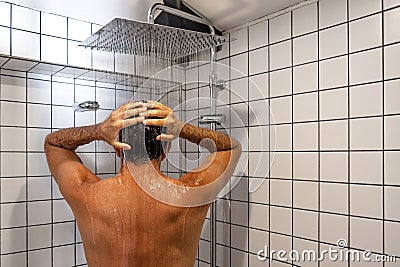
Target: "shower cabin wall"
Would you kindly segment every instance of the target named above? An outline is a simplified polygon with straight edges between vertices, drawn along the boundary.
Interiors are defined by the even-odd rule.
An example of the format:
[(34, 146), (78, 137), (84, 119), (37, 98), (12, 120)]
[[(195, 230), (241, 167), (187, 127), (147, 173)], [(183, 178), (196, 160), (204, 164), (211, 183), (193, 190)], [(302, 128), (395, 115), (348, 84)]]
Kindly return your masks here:
[[(400, 259), (400, 215), (398, 206), (400, 193), (400, 140), (400, 31), (398, 25), (400, 18), (400, 1), (378, 0), (365, 1), (351, 0), (321, 0), (265, 17), (227, 32), (232, 41), (229, 47), (218, 54), (218, 62), (231, 67), (229, 90), (221, 91), (219, 99), (243, 116), (247, 133), (241, 132), (233, 120), (227, 130), (243, 144), (243, 154), (247, 155), (248, 167), (238, 185), (227, 195), (217, 201), (217, 266), (330, 266), (370, 266), (365, 262), (332, 262), (326, 257), (324, 262), (293, 262), (275, 258), (273, 262), (259, 260), (257, 253), (267, 247), (269, 251), (314, 250), (317, 254), (330, 248), (338, 249), (337, 242), (342, 239), (355, 251), (371, 250), (373, 258), (379, 254), (396, 255), (397, 263), (371, 263), (371, 266), (397, 266)], [(197, 266), (210, 266), (210, 232), (206, 226), (200, 242)], [(257, 114), (265, 114), (257, 124), (247, 119), (247, 112), (251, 109)], [(254, 193), (249, 192), (250, 183), (256, 178), (266, 180)], [(252, 166), (253, 158), (264, 152), (265, 157), (262, 161), (272, 163)], [(262, 139), (275, 146), (260, 146)], [(258, 129), (267, 128), (266, 134), (259, 134)], [(188, 94), (202, 93), (201, 89)], [(272, 114), (268, 120), (268, 109)]]

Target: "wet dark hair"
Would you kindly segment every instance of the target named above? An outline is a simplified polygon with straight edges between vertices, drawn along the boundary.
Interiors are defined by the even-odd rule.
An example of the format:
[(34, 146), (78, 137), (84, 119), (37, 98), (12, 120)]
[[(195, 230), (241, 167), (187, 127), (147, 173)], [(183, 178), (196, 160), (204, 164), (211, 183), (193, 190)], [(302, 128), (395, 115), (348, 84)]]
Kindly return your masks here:
[(123, 155), (126, 161), (135, 163), (137, 165), (146, 163), (150, 160), (159, 158), (164, 152), (163, 147), (163, 142), (155, 139), (164, 132), (163, 127), (157, 126), (149, 126), (142, 123), (137, 123), (137, 124), (124, 128), (120, 131), (119, 135), (119, 139), (121, 142), (129, 144), (131, 146), (131, 150), (124, 150)]

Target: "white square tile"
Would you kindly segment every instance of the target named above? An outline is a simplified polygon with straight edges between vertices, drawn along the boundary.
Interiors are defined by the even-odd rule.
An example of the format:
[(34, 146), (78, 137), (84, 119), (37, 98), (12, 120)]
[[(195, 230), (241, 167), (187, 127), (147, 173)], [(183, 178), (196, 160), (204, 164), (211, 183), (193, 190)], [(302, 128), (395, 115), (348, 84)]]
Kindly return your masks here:
[(347, 141), (348, 133), (348, 124), (346, 120), (342, 120), (338, 121), (328, 121), (320, 123), (320, 144), (321, 150), (347, 150), (348, 146), (348, 139)]
[(292, 94), (292, 70), (290, 69), (282, 69), (284, 70), (274, 71), (270, 73), (270, 97), (280, 96), (284, 95), (288, 95)]
[[(314, 241), (305, 240), (300, 238), (294, 238), (293, 241), (293, 248), (301, 253), (301, 252), (308, 251), (318, 251), (318, 247), (319, 247), (318, 243)], [(318, 262), (316, 261), (311, 260), (306, 264), (310, 267), (316, 267), (318, 266)], [(303, 262), (300, 255), (299, 260), (295, 259), (294, 261), (294, 264), (299, 264)]]
[(268, 45), (268, 21), (265, 21), (258, 23), (249, 27), (249, 49), (252, 49), (267, 45)]
[(364, 85), (362, 86), (350, 87), (350, 116), (355, 117), (367, 116), (376, 115), (382, 115), (382, 83), (376, 83), (372, 84)]
[(314, 212), (298, 210), (294, 210), (293, 213), (293, 234), (298, 237), (302, 237), (310, 239), (317, 239), (318, 223), (318, 213)]
[(400, 8), (395, 8), (397, 9), (390, 10), (384, 13), (384, 43), (387, 44), (395, 42), (400, 41), (400, 31), (396, 25), (398, 22), (400, 18)]
[(385, 134), (384, 138), (385, 144), (384, 143), (385, 149), (399, 149), (400, 147), (400, 142), (399, 138), (400, 134), (400, 116), (392, 116), (388, 117), (385, 117), (385, 121), (384, 125), (385, 129), (384, 128)]
[(51, 249), (39, 249), (41, 250), (31, 251), (29, 252), (28, 257), (28, 266), (34, 266), (51, 267)]
[(11, 203), (9, 204), (1, 204), (1, 226), (4, 228), (14, 227), (25, 226), (26, 224), (26, 204), (24, 203)]
[(10, 22), (11, 6), (10, 4), (5, 2), (1, 2), (0, 5), (0, 25), (6, 26), (8, 27), (10, 26)]
[(385, 249), (384, 253), (390, 255), (399, 255), (400, 253), (400, 227), (399, 223), (395, 222), (385, 222), (385, 226), (384, 224), (385, 229), (384, 242)]
[(29, 225), (42, 224), (49, 223), (52, 221), (51, 218), (51, 205), (50, 201), (39, 201), (37, 202), (29, 202), (28, 205), (28, 221)]
[[(237, 234), (231, 236), (232, 240), (231, 241), (231, 246), (234, 248), (236, 248), (242, 250), (247, 250), (248, 246), (248, 242), (246, 242), (248, 235), (248, 228), (239, 226), (234, 226), (232, 225), (231, 231), (233, 231)], [(209, 251), (209, 244), (207, 247), (208, 253)], [(233, 253), (233, 251), (235, 250), (232, 250), (232, 255)], [(233, 259), (233, 255), (232, 256), (232, 261)]]
[(49, 225), (45, 225), (43, 226), (32, 226), (28, 228), (28, 249), (36, 249), (43, 248), (51, 246), (51, 226)]
[(42, 34), (43, 34), (60, 37), (63, 38), (67, 38), (67, 18), (62, 16), (52, 14), (43, 12), (41, 14), (41, 30)]
[(55, 222), (59, 222), (64, 221), (74, 220), (74, 217), (70, 208), (65, 200), (54, 200), (53, 203), (53, 218)]
[(350, 211), (351, 215), (355, 215), (371, 217), (376, 218), (382, 218), (382, 202), (383, 200), (382, 187), (378, 186), (364, 185), (350, 185), (350, 204), (351, 202)]
[(1, 155), (1, 175), (2, 177), (6, 177), (25, 176), (26, 174), (26, 164), (24, 164), (26, 160), (26, 156), (25, 153), (6, 153), (2, 152)]
[(322, 59), (326, 58), (345, 54), (347, 51), (347, 25), (341, 25), (330, 28), (320, 31), (319, 39), (320, 51), (320, 58)]
[(271, 165), (270, 176), (273, 178), (283, 178), (290, 179), (292, 175), (291, 173), (292, 171), (291, 165), (292, 167), (292, 162), (291, 153), (287, 152), (275, 152), (273, 156), (272, 155), (270, 159), (271, 161)]
[(25, 126), (26, 122), (26, 112), (25, 105), (26, 104), (22, 103), (2, 102), (4, 101), (1, 102), (1, 125), (6, 126)]
[(43, 103), (50, 103), (51, 101), (51, 84), (49, 81), (31, 80), (29, 78), (28, 83), (28, 88), (27, 92), (28, 96), (28, 101), (30, 102)]
[[(290, 251), (292, 247), (292, 237), (285, 236), (277, 233), (278, 234), (271, 233), (270, 236), (270, 242), (271, 250), (280, 251), (278, 250)], [(272, 260), (270, 267), (282, 267), (286, 265), (282, 263), (275, 260), (273, 262)], [(277, 255), (278, 254), (274, 254), (272, 259), (276, 259)]]
[(320, 183), (320, 209), (323, 211), (344, 214), (348, 214), (348, 185), (344, 184), (326, 183)]
[(293, 125), (294, 137), (294, 150), (317, 150), (318, 148), (318, 137), (317, 139), (318, 133), (318, 124), (316, 123), (299, 123)]
[[(268, 231), (262, 231), (254, 229), (250, 229), (249, 232), (249, 248), (251, 252), (256, 253), (261, 249), (265, 248), (263, 247), (267, 245), (268, 245), (269, 236)], [(256, 258), (259, 263), (262, 262)], [(221, 265), (224, 266), (231, 266), (229, 265)], [(251, 266), (256, 266), (258, 265), (248, 265)], [(263, 266), (261, 265), (260, 265), (259, 266)]]
[(268, 47), (267, 47), (255, 50), (249, 52), (249, 75), (251, 75), (263, 72), (267, 72), (268, 70)]
[(282, 123), (286, 123), (291, 122), (292, 110), (292, 101), (290, 96), (286, 97), (283, 97), (271, 99), (270, 103), (271, 113), (271, 118), (270, 123), (276, 123), (274, 124)]
[(268, 179), (260, 178), (252, 178), (249, 183), (252, 184), (254, 184), (253, 183), (258, 185), (258, 188), (250, 194), (250, 198), (251, 202), (253, 202), (265, 204), (269, 204), (269, 181)]
[(64, 267), (73, 266), (74, 264), (74, 254), (75, 252), (74, 245), (71, 245), (67, 246), (55, 247), (53, 250), (53, 265), (56, 266)]
[(51, 198), (51, 177), (31, 177), (33, 178), (28, 178), (28, 200), (47, 200)]
[(398, 5), (400, 5), (400, 1), (398, 0), (384, 0), (383, 3), (383, 5), (385, 9), (397, 6)]
[[(270, 113), (270, 111), (267, 100), (258, 100), (260, 101), (256, 101), (250, 102), (249, 109), (249, 125), (252, 126), (261, 125), (265, 125), (269, 123)], [(268, 138), (268, 136), (263, 136), (263, 138)], [(264, 135), (267, 132), (263, 132)]]
[(387, 219), (400, 221), (400, 212), (398, 208), (399, 199), (400, 193), (400, 191), (398, 187), (387, 187), (389, 186), (385, 187), (385, 218)]
[(236, 104), (231, 106), (230, 123), (232, 128), (233, 127), (239, 127), (248, 126), (248, 105), (244, 103), (240, 103), (242, 104)]
[(336, 244), (337, 240), (340, 239), (347, 238), (348, 220), (347, 216), (334, 215), (330, 214), (321, 213), (320, 218), (320, 236), (321, 240), (327, 242), (331, 243)]
[(68, 19), (68, 38), (79, 42), (83, 41), (91, 36), (91, 23), (73, 19), (69, 18)]
[(114, 109), (116, 108), (115, 103), (115, 90), (102, 88), (97, 88), (96, 91), (96, 101), (100, 102), (99, 103), (101, 108), (110, 109)]
[(26, 149), (26, 130), (22, 128), (6, 127), (1, 127), (1, 147), (2, 151), (25, 151)]
[(230, 37), (233, 41), (230, 44), (230, 54), (231, 56), (236, 54), (244, 52), (248, 50), (248, 29), (246, 28), (244, 28), (237, 31), (230, 33)]
[(27, 90), (26, 85), (26, 81), (24, 78), (3, 76), (1, 78), (1, 99), (3, 100), (20, 101), (25, 101), (26, 99), (26, 92)]
[(317, 153), (309, 152), (305, 153), (301, 152), (296, 152), (293, 156), (293, 160), (294, 176), (296, 179), (317, 180), (318, 178), (318, 155)]
[(70, 222), (66, 223), (62, 223), (54, 224), (53, 228), (54, 234), (54, 238), (53, 243), (55, 246), (60, 245), (74, 243), (75, 224), (73, 222)]
[[(3, 27), (0, 26), (0, 38), (2, 41), (0, 44), (0, 53), (6, 55), (10, 55), (10, 29)], [(1, 6), (0, 9), (1, 11)], [(1, 19), (1, 14), (0, 17)]]
[(28, 151), (33, 151), (40, 152), (44, 151), (44, 143), (46, 135), (50, 133), (50, 130), (44, 129), (40, 129), (30, 128), (32, 129), (28, 129), (28, 138), (27, 143), (28, 147)]
[(291, 233), (291, 227), (292, 223), (291, 216), (292, 218), (291, 210), (286, 208), (284, 208), (272, 207), (274, 206), (270, 207), (270, 231), (286, 234), (290, 235)]
[(26, 183), (25, 178), (2, 178), (1, 181), (1, 202), (10, 202), (25, 201), (26, 199)]
[[(85, 264), (86, 262), (86, 260), (84, 252), (83, 244), (78, 244), (76, 247), (76, 254), (77, 260), (77, 264)], [(87, 267), (87, 265), (82, 265), (85, 267)]]
[(50, 128), (51, 126), (51, 106), (49, 105), (29, 104), (28, 105), (28, 113), (27, 111), (28, 119), (28, 125), (31, 127), (43, 127)]
[(320, 119), (330, 119), (347, 118), (347, 105), (348, 107), (347, 98), (347, 88), (338, 89), (320, 92)]
[(385, 63), (384, 68), (384, 75), (385, 79), (396, 78), (400, 77), (400, 65), (399, 60), (397, 60), (400, 56), (400, 45), (398, 44), (396, 45), (389, 46), (384, 48), (384, 59)]
[[(20, 251), (25, 251), (26, 249), (26, 229), (24, 228), (17, 228), (15, 229), (9, 229), (1, 230), (1, 242), (2, 244), (1, 249), (1, 253), (8, 253)], [(14, 266), (15, 262), (21, 262), (16, 260), (12, 262), (13, 264), (8, 266)], [(3, 260), (3, 255), (2, 258), (2, 264), (5, 264)], [(17, 254), (15, 254), (20, 257), (22, 256)], [(24, 264), (25, 265), (20, 265), (22, 266), (26, 265)]]
[(292, 149), (291, 141), (292, 139), (292, 130), (291, 125), (276, 125), (275, 127), (274, 125), (275, 131), (275, 146), (276, 144), (275, 150), (278, 151), (291, 151)]
[(371, 0), (367, 1), (361, 0), (349, 0), (349, 18), (352, 19), (364, 16), (371, 14), (375, 12), (381, 11), (381, 1), (379, 0)]
[(320, 28), (325, 28), (325, 27), (333, 25), (338, 24), (347, 20), (347, 0), (338, 0), (334, 1), (328, 0), (321, 0), (319, 3), (319, 18)]
[(52, 85), (52, 103), (58, 105), (72, 105), (74, 102), (74, 84), (53, 82)]
[(316, 90), (318, 87), (318, 81), (317, 77), (318, 69), (318, 64), (316, 63), (310, 63), (312, 64), (308, 64), (295, 67), (293, 71), (294, 71), (293, 76), (293, 89), (294, 93), (296, 93), (312, 91)]
[(42, 36), (41, 41), (41, 60), (48, 62), (62, 64), (67, 64), (67, 40), (59, 38), (54, 37)]
[(248, 56), (246, 52), (245, 54), (241, 54), (236, 56), (231, 57), (231, 79), (234, 79), (246, 76), (248, 75)]
[(31, 176), (35, 176), (50, 175), (50, 170), (49, 170), (47, 162), (45, 153), (29, 153), (28, 156), (28, 175)]
[(52, 106), (52, 127), (55, 128), (64, 128), (73, 127), (74, 125), (74, 113), (71, 107)]
[(247, 226), (248, 222), (247, 221), (247, 216), (243, 216), (243, 214), (247, 214), (248, 212), (248, 207), (247, 203), (235, 201), (232, 201), (231, 204), (231, 222), (237, 224), (245, 226)]
[(270, 43), (273, 43), (287, 39), (291, 38), (291, 13), (289, 12), (284, 14), (277, 17), (271, 19), (270, 22)]
[(351, 182), (356, 183), (365, 183), (382, 184), (383, 181), (382, 178), (383, 169), (382, 164), (382, 152), (351, 152), (350, 155), (350, 176)]
[(293, 42), (293, 49), (294, 57), (293, 62), (295, 65), (310, 62), (317, 60), (318, 56), (318, 37), (317, 33), (314, 33), (296, 38)]
[(320, 62), (320, 89), (335, 88), (333, 87), (348, 86), (348, 74), (347, 55), (342, 57), (326, 60)]
[(370, 48), (375, 47), (381, 45), (382, 41), (381, 39), (382, 33), (381, 34), (382, 26), (382, 21), (381, 14), (376, 15), (372, 16), (366, 18), (354, 21), (349, 24), (350, 38), (349, 43), (350, 41), (350, 52), (352, 52)]
[(254, 227), (260, 229), (268, 230), (268, 226), (269, 224), (268, 220), (269, 210), (269, 206), (267, 205), (254, 204), (250, 204), (250, 209), (249, 211), (250, 215), (249, 220), (249, 225), (250, 227)]
[(68, 40), (68, 64), (74, 66), (82, 67), (87, 68), (91, 68), (91, 50), (81, 46), (79, 46), (80, 42), (77, 42)]
[(249, 78), (249, 100), (264, 99), (269, 97), (269, 79), (268, 74), (258, 74), (260, 75), (253, 76)]
[[(268, 176), (269, 170), (270, 169), (269, 164), (269, 153), (265, 151), (263, 152), (253, 152), (249, 153), (249, 176), (251, 177), (255, 177), (264, 178)], [(251, 192), (256, 189), (259, 185), (256, 180), (252, 180), (249, 186), (249, 189)]]
[(394, 151), (386, 151), (388, 152), (384, 152), (384, 161), (385, 159), (384, 165), (385, 169), (384, 174), (385, 175), (384, 180), (385, 184), (400, 185), (399, 172), (400, 174), (400, 166), (398, 163), (400, 159), (400, 152)]
[(318, 97), (317, 93), (307, 93), (305, 94), (296, 95), (293, 97), (294, 111), (294, 116), (293, 120), (296, 122), (303, 121), (312, 121), (317, 120), (318, 116)]
[[(249, 254), (238, 250), (232, 249), (231, 252), (231, 262), (234, 262), (238, 264), (238, 267), (242, 267), (249, 266), (248, 263), (248, 256)], [(206, 267), (209, 265), (207, 264), (202, 265), (199, 261), (199, 267)]]
[(270, 48), (270, 70), (274, 70), (291, 66), (292, 62), (292, 56), (291, 41), (286, 41), (280, 43), (271, 45)]
[[(12, 48), (11, 55), (30, 59), (39, 60), (40, 60), (40, 38), (39, 34), (31, 33), (13, 29), (12, 32)], [(29, 43), (29, 46), (25, 45)]]
[(97, 172), (100, 173), (115, 173), (115, 156), (114, 154), (106, 153), (102, 153), (100, 154), (96, 154), (97, 162), (96, 160), (97, 168)]
[(315, 3), (308, 5), (298, 9), (293, 10), (293, 36), (295, 36), (303, 34), (317, 30), (317, 5), (318, 4)]
[[(95, 124), (95, 113), (93, 112), (78, 112), (76, 113), (75, 114), (75, 126), (85, 126)], [(88, 145), (91, 147), (93, 146)], [(88, 149), (90, 148), (88, 147), (87, 147)]]
[(318, 183), (314, 182), (298, 181), (294, 181), (293, 195), (294, 201), (293, 205), (297, 208), (302, 208), (307, 209), (316, 210), (318, 209), (317, 204), (318, 206)]
[(384, 87), (384, 101), (385, 105), (384, 108), (384, 112), (385, 114), (389, 114), (400, 113), (400, 90), (397, 88), (400, 88), (400, 80), (395, 80), (393, 81), (389, 81), (385, 82)]
[(322, 152), (320, 156), (320, 162), (321, 166), (320, 169), (321, 181), (330, 181), (347, 182), (348, 178), (347, 170), (348, 166), (348, 157), (346, 152)]
[(377, 81), (382, 79), (382, 56), (381, 49), (375, 49), (370, 51), (354, 54), (350, 56), (350, 84), (356, 84), (369, 82), (373, 81)]
[(234, 103), (245, 102), (248, 98), (248, 78), (239, 78), (241, 79), (234, 80), (230, 82), (230, 87), (231, 95), (230, 93), (231, 98), (230, 103)]
[(291, 190), (292, 184), (291, 186), (291, 181), (283, 180), (270, 180), (270, 204), (290, 207), (291, 206), (292, 198)]
[(383, 144), (382, 127), (382, 118), (369, 118), (365, 119), (358, 119), (350, 120), (350, 143), (351, 149), (359, 149), (363, 150), (368, 149), (382, 149)]
[(381, 221), (377, 221), (368, 219), (356, 218), (350, 218), (350, 243), (352, 247), (368, 250), (376, 252), (382, 252), (383, 234), (383, 224)]
[(12, 26), (13, 28), (25, 30), (38, 33), (40, 32), (40, 12), (32, 9), (17, 5), (13, 5), (12, 8)]
[(218, 245), (217, 244), (217, 249), (216, 258), (218, 266), (229, 266), (230, 264), (230, 248), (224, 246)]

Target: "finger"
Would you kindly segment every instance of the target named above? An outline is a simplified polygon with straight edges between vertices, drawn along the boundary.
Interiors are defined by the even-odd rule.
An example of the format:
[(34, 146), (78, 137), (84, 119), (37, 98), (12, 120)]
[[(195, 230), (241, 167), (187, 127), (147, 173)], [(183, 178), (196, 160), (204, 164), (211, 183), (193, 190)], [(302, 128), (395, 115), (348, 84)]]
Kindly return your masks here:
[(162, 134), (158, 136), (157, 135), (156, 140), (163, 141), (171, 141), (175, 139), (175, 136), (173, 135)]
[(139, 101), (138, 102), (134, 101), (130, 101), (117, 108), (116, 111), (121, 112), (119, 111), (123, 111), (125, 110), (134, 108), (139, 107), (143, 105), (143, 102)]
[(131, 150), (131, 146), (128, 144), (116, 141), (112, 143), (112, 146), (115, 148), (113, 149), (127, 150)]
[(124, 114), (124, 118), (129, 118), (131, 117), (147, 111), (147, 107), (142, 107), (140, 108), (130, 109), (125, 111)]
[(147, 125), (156, 126), (163, 126), (165, 123), (166, 119), (147, 119), (143, 121), (143, 124)]
[(146, 117), (156, 117), (163, 118), (168, 117), (168, 116), (170, 113), (170, 111), (166, 110), (156, 110), (152, 109), (154, 110), (147, 110), (146, 112), (142, 112), (138, 114), (141, 116)]
[(143, 117), (135, 117), (137, 118), (125, 119), (124, 121), (123, 128), (128, 127), (136, 124), (145, 120), (145, 118)]
[(119, 158), (121, 154), (121, 151), (119, 149), (115, 148), (114, 147), (115, 153)]
[(158, 102), (154, 101), (148, 101), (145, 103), (143, 103), (143, 106), (147, 106), (146, 107), (154, 109), (169, 110), (170, 108)]

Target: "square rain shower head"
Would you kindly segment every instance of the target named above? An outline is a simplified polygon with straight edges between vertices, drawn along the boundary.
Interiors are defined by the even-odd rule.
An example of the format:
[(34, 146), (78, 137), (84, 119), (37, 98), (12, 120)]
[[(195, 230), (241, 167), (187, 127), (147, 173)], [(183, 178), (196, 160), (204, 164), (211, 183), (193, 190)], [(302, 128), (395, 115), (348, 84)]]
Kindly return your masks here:
[(182, 58), (223, 44), (227, 41), (225, 37), (219, 36), (160, 25), (118, 18), (115, 18), (87, 39), (81, 43), (82, 46), (105, 51), (144, 56), (172, 60)]

